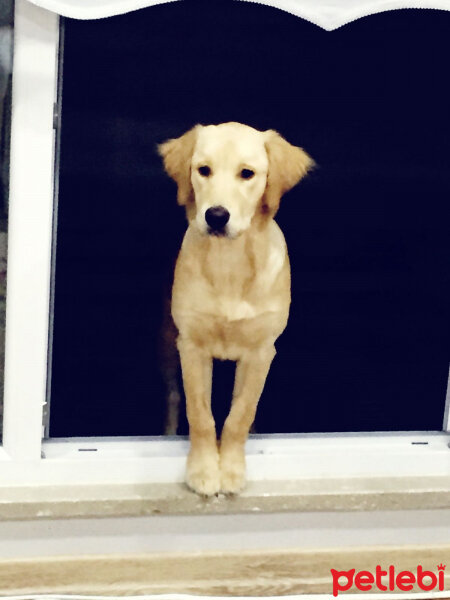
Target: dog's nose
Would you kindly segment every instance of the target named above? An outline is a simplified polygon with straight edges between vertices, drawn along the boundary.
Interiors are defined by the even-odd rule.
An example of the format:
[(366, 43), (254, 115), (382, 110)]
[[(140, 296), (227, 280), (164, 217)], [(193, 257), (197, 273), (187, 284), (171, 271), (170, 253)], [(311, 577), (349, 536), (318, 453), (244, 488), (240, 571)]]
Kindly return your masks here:
[(210, 228), (214, 231), (219, 231), (223, 229), (229, 220), (230, 216), (229, 211), (225, 208), (221, 206), (215, 206), (208, 209), (205, 214), (205, 219)]

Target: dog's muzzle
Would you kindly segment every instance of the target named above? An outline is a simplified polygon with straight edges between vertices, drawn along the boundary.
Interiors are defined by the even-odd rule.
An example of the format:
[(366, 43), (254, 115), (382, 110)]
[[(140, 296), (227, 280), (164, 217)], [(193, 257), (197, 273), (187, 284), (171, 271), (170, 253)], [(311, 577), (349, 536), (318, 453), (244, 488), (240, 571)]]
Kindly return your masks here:
[(229, 211), (225, 208), (221, 206), (215, 206), (206, 210), (205, 215), (205, 219), (208, 226), (208, 233), (215, 235), (225, 235), (226, 233), (225, 228), (229, 220), (230, 216)]

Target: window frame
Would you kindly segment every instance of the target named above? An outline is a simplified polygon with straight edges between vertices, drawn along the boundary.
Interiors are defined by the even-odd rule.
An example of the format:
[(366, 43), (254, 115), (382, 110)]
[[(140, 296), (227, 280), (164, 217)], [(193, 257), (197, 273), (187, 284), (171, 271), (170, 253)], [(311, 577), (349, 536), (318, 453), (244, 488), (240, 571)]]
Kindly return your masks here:
[[(50, 347), (53, 231), (55, 212), (55, 160), (56, 134), (54, 124), (58, 87), (59, 16), (24, 0), (16, 0), (14, 34), (13, 101), (11, 145), (11, 178), (9, 228), (4, 419), (3, 424), (3, 446), (0, 450), (0, 486), (28, 486), (36, 490), (43, 486), (58, 485), (69, 491), (74, 484), (106, 485), (119, 484), (179, 483), (183, 480), (188, 441), (182, 438), (81, 438), (43, 440), (43, 423), (47, 401), (48, 359)], [(349, 481), (383, 489), (383, 477), (388, 492), (393, 480), (401, 483), (411, 477), (450, 492), (450, 393), (448, 387), (443, 432), (415, 432), (335, 434), (275, 435), (252, 436), (247, 445), (249, 481), (262, 483), (259, 494), (264, 497), (264, 484), (320, 480), (327, 492), (342, 493)], [(409, 494), (420, 493), (412, 487)]]
[(54, 183), (53, 179), (55, 136), (53, 126), (54, 103), (56, 98), (58, 31), (59, 16), (23, 1), (18, 0), (15, 4), (12, 102), (10, 192), (8, 231), (8, 258), (5, 351), (5, 377), (3, 433), (3, 451), (13, 460), (37, 460), (41, 457), (42, 413), (46, 399), (49, 316), (49, 305)]

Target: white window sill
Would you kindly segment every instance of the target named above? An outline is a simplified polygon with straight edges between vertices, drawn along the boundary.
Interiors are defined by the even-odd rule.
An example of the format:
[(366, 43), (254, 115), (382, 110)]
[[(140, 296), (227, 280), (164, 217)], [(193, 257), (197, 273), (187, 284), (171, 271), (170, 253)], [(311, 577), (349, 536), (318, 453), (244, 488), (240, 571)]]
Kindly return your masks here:
[(0, 520), (11, 520), (86, 517), (114, 517), (177, 514), (218, 514), (299, 511), (358, 511), (450, 508), (450, 435), (442, 433), (367, 434), (282, 436), (252, 436), (247, 445), (249, 484), (240, 496), (203, 498), (189, 491), (183, 483), (184, 467), (188, 444), (186, 439), (142, 438), (55, 440), (43, 443), (45, 458), (35, 461), (13, 462), (4, 453), (0, 462)]

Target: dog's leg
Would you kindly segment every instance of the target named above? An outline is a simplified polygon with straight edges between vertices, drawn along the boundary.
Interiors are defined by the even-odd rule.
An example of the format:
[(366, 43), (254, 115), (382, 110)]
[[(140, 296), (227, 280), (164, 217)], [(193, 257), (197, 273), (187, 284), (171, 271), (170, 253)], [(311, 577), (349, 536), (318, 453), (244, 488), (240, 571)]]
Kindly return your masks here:
[(186, 481), (190, 488), (202, 495), (213, 495), (220, 491), (220, 480), (219, 457), (216, 436), (215, 424), (211, 409), (212, 358), (204, 353), (202, 349), (191, 342), (180, 338), (178, 344), (180, 354), (190, 436), (190, 450), (187, 461)]
[(158, 361), (162, 378), (165, 384), (166, 400), (166, 410), (164, 428), (164, 435), (176, 435), (179, 424), (179, 415), (181, 399), (181, 395), (178, 382), (179, 358), (176, 343), (178, 335), (178, 331), (171, 315), (170, 292), (169, 286), (167, 283), (164, 296), (163, 315), (158, 342)]
[(181, 399), (180, 391), (178, 386), (177, 373), (177, 369), (171, 369), (164, 372), (163, 376), (164, 376), (166, 388), (166, 412), (164, 432), (165, 435), (176, 435), (179, 424), (179, 415)]
[(249, 355), (238, 362), (233, 397), (232, 407), (224, 425), (221, 438), (220, 453), (221, 491), (225, 493), (237, 493), (245, 486), (245, 444), (251, 426), (255, 417), (257, 405), (272, 361), (276, 351), (272, 345)]

